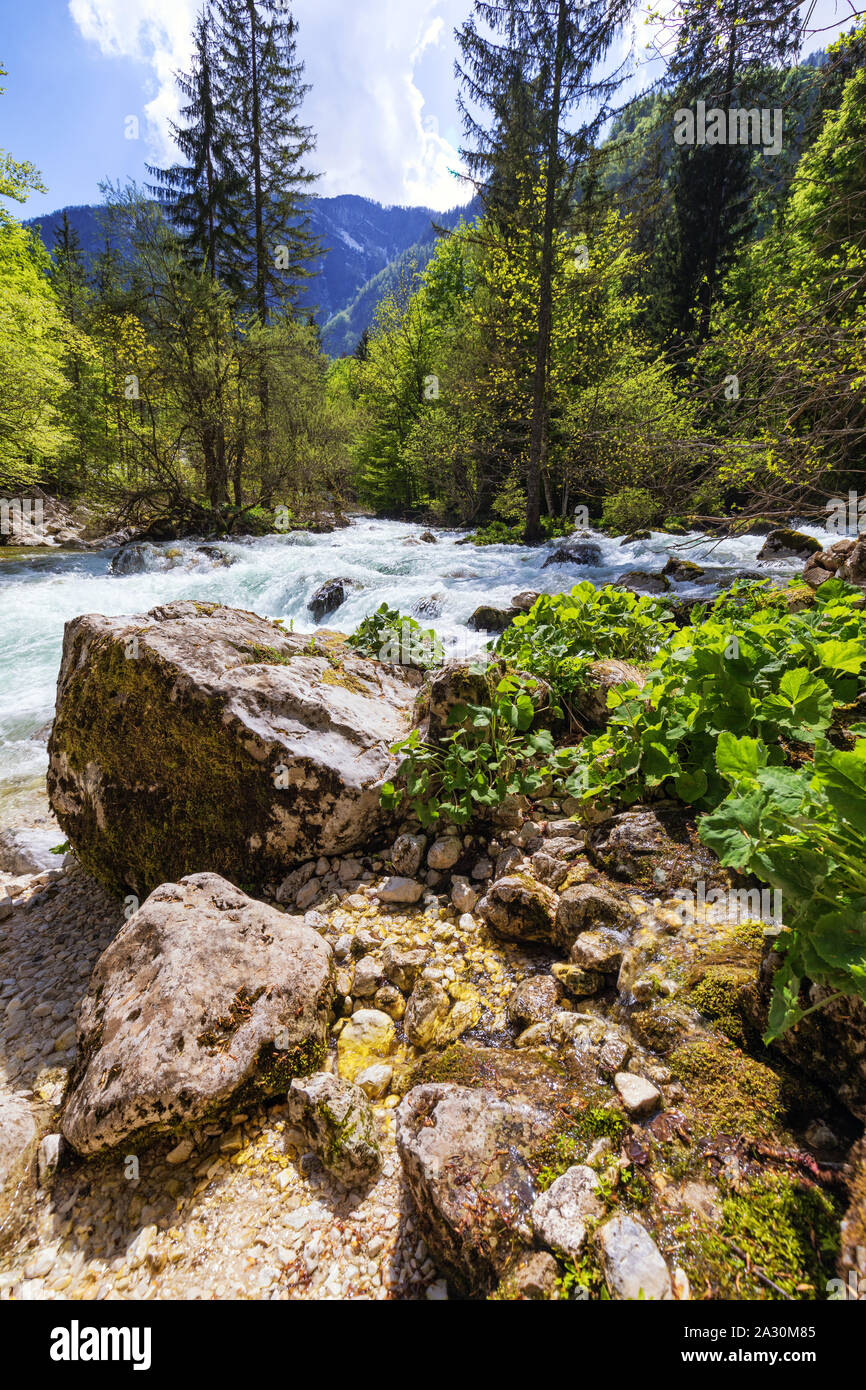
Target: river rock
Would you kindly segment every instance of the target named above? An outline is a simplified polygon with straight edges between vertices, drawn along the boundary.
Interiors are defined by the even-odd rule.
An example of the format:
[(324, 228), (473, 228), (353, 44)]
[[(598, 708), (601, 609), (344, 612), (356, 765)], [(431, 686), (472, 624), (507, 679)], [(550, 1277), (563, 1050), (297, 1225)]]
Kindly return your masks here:
[(530, 611), (541, 595), (538, 591), (530, 590), (526, 590), (514, 595), (511, 600), (511, 607), (525, 613)]
[(390, 876), (376, 890), (377, 896), (381, 902), (393, 904), (415, 904), (420, 898), (424, 890), (423, 885), (413, 879), (400, 876)]
[(552, 942), (554, 935), (554, 920), (557, 908), (557, 896), (551, 889), (528, 875), (515, 875), (503, 878), (493, 883), (477, 906), (477, 912), (497, 936), (509, 940)]
[(476, 631), (500, 633), (506, 630), (520, 614), (521, 610), (513, 607), (507, 609), (489, 605), (482, 605), (475, 610), (468, 621), (468, 626)]
[(803, 533), (786, 528), (777, 528), (769, 533), (757, 557), (758, 561), (763, 561), (788, 558), (806, 558), (822, 549), (820, 542)]
[(452, 868), (461, 857), (463, 850), (461, 840), (456, 835), (443, 837), (436, 839), (428, 851), (427, 860), (428, 866), (432, 869), (440, 871), (446, 871)]
[(406, 1036), (410, 1043), (422, 1049), (429, 1047), (437, 1038), (450, 1013), (451, 1001), (446, 991), (437, 982), (422, 978), (415, 985), (409, 1000), (403, 1022)]
[(348, 1188), (371, 1182), (381, 1169), (382, 1159), (375, 1118), (363, 1089), (329, 1072), (319, 1072), (307, 1077), (293, 1080), (287, 1096), (287, 1108), (291, 1122), (303, 1132), (311, 1148), (319, 1157), (324, 1167)]
[(596, 1220), (604, 1214), (604, 1206), (598, 1195), (599, 1179), (594, 1171), (586, 1165), (572, 1165), (566, 1172), (556, 1179), (544, 1193), (535, 1200), (530, 1212), (530, 1221), (539, 1239), (551, 1248), (574, 1260), (578, 1258), (585, 1244), (587, 1231), (587, 1221)]
[(547, 973), (526, 978), (514, 989), (507, 1002), (506, 1011), (509, 1022), (520, 1028), (525, 1028), (533, 1024), (549, 1020), (560, 1005), (562, 992), (555, 978)]
[(614, 1076), (614, 1085), (626, 1110), (632, 1116), (643, 1117), (652, 1113), (660, 1105), (662, 1098), (660, 1091), (651, 1082), (640, 1076), (629, 1072), (620, 1072)]
[(556, 943), (567, 951), (581, 934), (599, 926), (621, 928), (631, 920), (632, 912), (621, 899), (599, 884), (585, 882), (568, 889), (560, 897), (556, 908), (554, 936)]
[(335, 982), (330, 949), (320, 935), (297, 920), (253, 899), (215, 874), (199, 874), (158, 887), (126, 923), (97, 961), (81, 1006), (78, 1024), (78, 1061), (60, 1128), (77, 1152), (87, 1155), (196, 1122), (223, 1109), (278, 1092), (323, 1058)]
[(522, 1239), (516, 1228), (521, 1211), (525, 1213), (535, 1196), (530, 1157), (551, 1129), (551, 1121), (543, 1111), (530, 1104), (501, 1099), (491, 1091), (441, 1083), (414, 1087), (398, 1107), (396, 1140), (404, 1174), (416, 1208), (424, 1237), (436, 1261), (464, 1292), (485, 1293), (521, 1252)]
[(844, 556), (843, 560), (837, 572), (837, 577), (851, 584), (862, 588), (866, 587), (866, 536), (860, 536)]
[(49, 743), (48, 789), (54, 813), (84, 867), (107, 886), (143, 896), (158, 884), (207, 868), (246, 885), (281, 881), (288, 869), (317, 857), (343, 854), (362, 845), (386, 823), (379, 802), (380, 785), (394, 772), (391, 745), (408, 732), (418, 677), (407, 668), (389, 667), (357, 657), (347, 649), (311, 655), (308, 638), (290, 634), (256, 615), (216, 605), (178, 601), (132, 619), (85, 615), (67, 624), (58, 686), (57, 715)]
[(414, 879), (420, 869), (426, 845), (426, 837), (404, 833), (395, 840), (391, 850), (391, 862), (397, 874), (402, 877)]
[(590, 828), (586, 841), (587, 855), (597, 867), (619, 879), (673, 887), (703, 879), (707, 884), (727, 881), (714, 854), (690, 837), (688, 821), (682, 807), (660, 803), (652, 807), (635, 807), (620, 813)]
[(347, 597), (353, 585), (351, 579), (337, 578), (325, 582), (314, 592), (307, 603), (307, 607), (317, 622), (340, 607)]
[(667, 1267), (654, 1241), (642, 1224), (628, 1214), (614, 1217), (599, 1228), (596, 1236), (596, 1242), (600, 1251), (606, 1282), (612, 1298), (618, 1300), (667, 1300), (672, 1298), (671, 1282)]
[(543, 568), (555, 565), (597, 566), (602, 563), (602, 548), (597, 542), (589, 540), (575, 540), (558, 547), (544, 562)]
[(625, 573), (617, 579), (615, 587), (626, 588), (641, 594), (657, 595), (669, 592), (670, 586), (668, 578), (662, 573), (651, 573), (639, 570), (633, 570)]

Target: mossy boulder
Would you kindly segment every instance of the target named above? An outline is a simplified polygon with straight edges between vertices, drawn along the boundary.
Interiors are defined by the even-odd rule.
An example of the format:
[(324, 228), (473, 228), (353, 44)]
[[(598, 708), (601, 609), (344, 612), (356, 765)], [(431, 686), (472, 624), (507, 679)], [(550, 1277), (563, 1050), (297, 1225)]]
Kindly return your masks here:
[(418, 673), (362, 659), (344, 648), (289, 634), (257, 615), (212, 604), (178, 602), (137, 617), (80, 616), (67, 624), (58, 687), (56, 719), (49, 743), (48, 791), (54, 812), (82, 864), (107, 887), (144, 896), (158, 884), (209, 869), (247, 887), (282, 879), (286, 870), (322, 855), (342, 854), (362, 846), (384, 823), (378, 792), (396, 766), (389, 748), (409, 731)]
[(777, 528), (769, 533), (757, 557), (758, 561), (788, 558), (799, 558), (806, 559), (822, 549), (820, 542), (804, 533), (787, 528)]
[(130, 918), (97, 961), (78, 1016), (78, 1058), (61, 1126), (64, 1136), (80, 1154), (91, 1155), (133, 1142), (139, 1147), (153, 1136), (218, 1116), (231, 1105), (239, 1106), (286, 1090), (292, 1078), (313, 1071), (323, 1060), (336, 985), (330, 946), (300, 920), (251, 899), (216, 874), (201, 874), (160, 886)]

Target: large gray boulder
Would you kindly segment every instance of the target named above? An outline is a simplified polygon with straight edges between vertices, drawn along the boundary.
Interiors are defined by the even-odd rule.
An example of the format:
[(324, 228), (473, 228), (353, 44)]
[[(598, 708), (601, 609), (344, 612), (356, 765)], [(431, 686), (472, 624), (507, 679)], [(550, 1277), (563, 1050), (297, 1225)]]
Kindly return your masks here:
[(323, 855), (339, 855), (361, 846), (384, 824), (378, 793), (396, 766), (389, 748), (407, 733), (419, 676), (408, 669), (361, 659), (334, 635), (312, 642), (253, 614), (213, 604), (177, 602), (138, 617), (82, 616), (67, 624), (58, 687), (56, 719), (49, 743), (48, 791), (55, 814), (82, 864), (107, 886), (144, 896), (159, 884), (208, 868), (247, 886), (282, 880), (287, 869)]
[(78, 1059), (61, 1125), (64, 1136), (80, 1154), (90, 1155), (127, 1142), (139, 1146), (154, 1135), (218, 1115), (223, 1109), (285, 1090), (293, 1077), (314, 1070), (323, 1058), (335, 985), (331, 951), (325, 940), (302, 922), (251, 898), (215, 874), (200, 874), (158, 887), (125, 924), (97, 961), (81, 1006), (78, 1027)]
[(491, 1090), (435, 1083), (414, 1087), (402, 1101), (397, 1114), (397, 1144), (405, 1177), (414, 1200), (423, 1234), (440, 1267), (467, 1293), (484, 1292), (504, 1273), (532, 1236), (525, 1217), (536, 1194), (532, 1156), (553, 1127), (549, 1115), (529, 1102), (501, 1098)]

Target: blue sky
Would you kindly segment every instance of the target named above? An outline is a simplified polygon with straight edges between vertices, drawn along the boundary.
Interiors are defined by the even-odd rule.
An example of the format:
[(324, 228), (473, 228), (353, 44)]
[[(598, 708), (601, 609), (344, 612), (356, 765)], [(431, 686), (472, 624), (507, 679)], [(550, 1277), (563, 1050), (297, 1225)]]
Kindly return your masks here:
[[(68, 204), (98, 201), (101, 179), (143, 179), (145, 161), (170, 162), (174, 155), (167, 138), (167, 121), (175, 112), (174, 69), (187, 63), (190, 30), (198, 0), (6, 0), (0, 27), (0, 61), (7, 70), (6, 95), (0, 98), (0, 147), (19, 159), (30, 159), (41, 171), (49, 193), (29, 198), (22, 216), (36, 216)], [(460, 136), (455, 103), (453, 30), (470, 12), (470, 0), (296, 0), (293, 8), (300, 25), (299, 49), (313, 87), (303, 114), (319, 135), (315, 167), (326, 172), (318, 187), (321, 194), (360, 193), (387, 203), (428, 204), (440, 210), (467, 201), (465, 187), (454, 177)], [(810, 27), (827, 26), (827, 39), (851, 25), (850, 0), (817, 0)], [(139, 139), (126, 139), (130, 115), (138, 119)], [(815, 38), (805, 45), (809, 52), (823, 43)]]

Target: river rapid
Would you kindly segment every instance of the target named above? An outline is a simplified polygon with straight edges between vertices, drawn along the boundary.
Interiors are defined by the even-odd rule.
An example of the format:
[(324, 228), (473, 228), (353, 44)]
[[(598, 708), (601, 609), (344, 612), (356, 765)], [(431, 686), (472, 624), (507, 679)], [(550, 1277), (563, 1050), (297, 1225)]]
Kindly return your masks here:
[[(86, 611), (113, 615), (143, 613), (157, 605), (180, 599), (215, 601), (291, 621), (295, 632), (310, 632), (325, 624), (349, 633), (384, 601), (435, 629), (449, 651), (467, 653), (486, 639), (466, 629), (467, 620), (480, 604), (507, 607), (517, 591), (563, 592), (584, 578), (603, 585), (634, 569), (658, 573), (671, 553), (728, 572), (731, 580), (743, 572), (783, 578), (802, 569), (802, 560), (755, 564), (764, 538), (756, 536), (710, 540), (699, 535), (676, 537), (660, 533), (626, 544), (593, 532), (601, 553), (600, 565), (544, 565), (562, 541), (534, 548), (504, 545), (480, 547), (465, 544), (465, 531), (437, 532), (437, 544), (419, 542), (423, 526), (364, 519), (327, 536), (301, 532), (220, 542), (215, 548), (229, 564), (195, 553), (201, 542), (184, 541), (153, 547), (145, 572), (123, 575), (109, 573), (115, 550), (69, 553), (44, 551), (0, 557), (0, 828), (31, 824), (45, 815), (46, 743), (53, 712), (65, 622)], [(345, 604), (318, 624), (306, 604), (323, 581), (340, 577), (355, 584)], [(839, 537), (805, 524), (799, 528), (828, 544)], [(685, 598), (708, 590), (680, 583), (671, 592)]]

